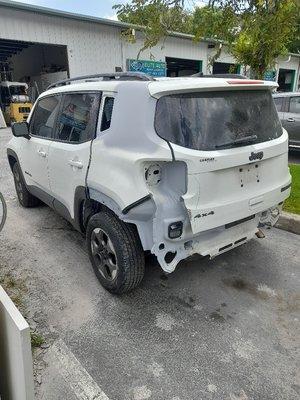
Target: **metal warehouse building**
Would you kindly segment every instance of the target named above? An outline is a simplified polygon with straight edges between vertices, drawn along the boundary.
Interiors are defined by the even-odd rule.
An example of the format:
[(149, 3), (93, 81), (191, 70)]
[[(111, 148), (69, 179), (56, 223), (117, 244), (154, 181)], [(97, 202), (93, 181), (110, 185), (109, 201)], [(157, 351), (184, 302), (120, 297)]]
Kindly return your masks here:
[[(207, 73), (244, 72), (243, 66), (237, 65), (233, 57), (223, 51), (221, 56), (213, 66), (212, 71), (208, 71), (208, 59), (216, 44), (209, 40), (195, 43), (191, 35), (177, 33), (171, 34), (165, 41), (163, 46), (159, 45), (154, 48), (144, 51), (137, 61), (137, 55), (142, 45), (142, 37), (140, 32), (136, 31), (136, 44), (130, 44), (121, 37), (122, 30), (127, 29), (129, 25), (121, 22), (69, 13), (15, 2), (0, 0), (0, 80), (25, 81), (40, 92), (51, 82), (68, 77), (95, 73), (131, 70), (139, 70), (155, 75), (179, 76), (192, 74), (201, 71)], [(278, 81), (282, 91), (298, 90), (299, 78), (299, 55), (291, 54), (278, 60), (274, 71), (268, 71), (265, 78)]]

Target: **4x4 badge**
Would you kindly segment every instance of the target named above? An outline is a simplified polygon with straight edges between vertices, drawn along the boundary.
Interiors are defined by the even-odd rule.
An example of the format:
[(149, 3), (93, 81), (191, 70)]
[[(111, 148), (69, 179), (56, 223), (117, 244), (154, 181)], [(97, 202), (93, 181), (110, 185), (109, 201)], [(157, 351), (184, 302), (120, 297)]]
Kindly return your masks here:
[(251, 152), (251, 156), (250, 154), (249, 159), (251, 161), (257, 160), (261, 160), (262, 159), (264, 154), (263, 151), (262, 151), (255, 153), (256, 152)]

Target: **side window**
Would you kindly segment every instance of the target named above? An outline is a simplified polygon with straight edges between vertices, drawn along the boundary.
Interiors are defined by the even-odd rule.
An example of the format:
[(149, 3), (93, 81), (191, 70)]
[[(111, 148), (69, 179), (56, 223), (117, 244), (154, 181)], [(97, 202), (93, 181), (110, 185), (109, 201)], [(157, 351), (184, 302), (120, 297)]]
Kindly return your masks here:
[(284, 98), (282, 97), (276, 97), (278, 98), (274, 98), (274, 102), (278, 112), (281, 112), (283, 108), (283, 102)]
[(102, 115), (101, 127), (101, 131), (103, 131), (109, 128), (111, 124), (112, 112), (113, 112), (114, 98), (112, 97), (106, 97), (104, 103)]
[(97, 94), (93, 93), (70, 93), (63, 96), (61, 111), (58, 118), (58, 123), (56, 135), (56, 139), (67, 142), (74, 143), (80, 143), (88, 141), (94, 138), (99, 107), (100, 99), (100, 93)]
[(289, 112), (292, 113), (300, 114), (300, 96), (296, 97), (291, 97), (290, 100)]
[(54, 126), (56, 121), (56, 117), (58, 112), (60, 100), (60, 96), (49, 96), (38, 101), (31, 119), (29, 128), (30, 130), (30, 134), (36, 136), (46, 138), (51, 138), (52, 136)]

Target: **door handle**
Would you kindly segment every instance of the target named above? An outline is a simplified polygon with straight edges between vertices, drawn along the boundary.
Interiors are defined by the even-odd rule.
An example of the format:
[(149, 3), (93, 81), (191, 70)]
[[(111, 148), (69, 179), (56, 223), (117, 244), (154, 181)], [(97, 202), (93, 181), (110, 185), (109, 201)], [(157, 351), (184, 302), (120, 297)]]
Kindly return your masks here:
[(83, 165), (81, 161), (73, 160), (69, 160), (69, 165), (76, 168), (81, 169), (83, 168)]
[(46, 156), (46, 152), (45, 152), (42, 150), (38, 150), (38, 154), (42, 157), (45, 158)]
[(295, 119), (290, 117), (291, 118), (287, 118), (287, 121), (290, 122), (295, 122)]

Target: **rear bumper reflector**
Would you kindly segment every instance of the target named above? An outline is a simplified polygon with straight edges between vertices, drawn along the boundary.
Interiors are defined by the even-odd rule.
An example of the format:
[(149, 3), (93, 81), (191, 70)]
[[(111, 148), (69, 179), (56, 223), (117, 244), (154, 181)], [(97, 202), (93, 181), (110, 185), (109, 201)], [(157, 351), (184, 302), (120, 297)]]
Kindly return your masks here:
[(281, 192), (283, 192), (287, 190), (291, 187), (291, 183), (281, 188)]
[(235, 221), (231, 223), (229, 223), (225, 225), (225, 229), (228, 229), (244, 222), (251, 220), (255, 218), (255, 215), (255, 214), (248, 217)]

